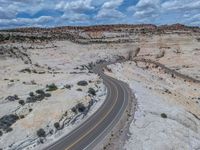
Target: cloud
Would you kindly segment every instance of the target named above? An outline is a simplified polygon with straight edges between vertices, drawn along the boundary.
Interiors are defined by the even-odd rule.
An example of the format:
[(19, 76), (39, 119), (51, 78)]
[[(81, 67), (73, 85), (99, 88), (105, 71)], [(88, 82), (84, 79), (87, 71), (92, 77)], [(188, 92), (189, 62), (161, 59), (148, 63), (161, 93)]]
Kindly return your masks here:
[(143, 23), (164, 24), (181, 23), (189, 25), (196, 25), (200, 26), (200, 1), (198, 0), (0, 0), (0, 28), (14, 27), (27, 26), (43, 26), (76, 25), (87, 25), (113, 23)]
[(17, 26), (21, 27), (22, 26), (41, 26), (50, 22), (53, 20), (53, 17), (47, 16), (41, 16), (41, 17), (33, 19), (25, 18), (8, 19), (0, 19), (0, 26), (14, 27)]
[(56, 9), (60, 9), (66, 11), (72, 11), (77, 13), (79, 12), (83, 12), (85, 11), (94, 9), (94, 8), (91, 4), (92, 0), (74, 0), (76, 1), (65, 2), (67, 1), (62, 1), (58, 4), (56, 5)]
[(122, 18), (126, 16), (121, 12), (118, 10), (117, 9), (123, 2), (123, 0), (111, 0), (109, 1), (104, 3), (101, 8), (98, 12), (96, 16), (98, 18), (111, 18), (109, 19), (118, 18)]
[(81, 22), (86, 22), (91, 18), (87, 15), (83, 14), (79, 14), (75, 13), (76, 14), (71, 13), (73, 14), (64, 14), (62, 17), (63, 20), (66, 21), (70, 21), (71, 23), (76, 22), (83, 23)]
[(128, 10), (129, 11), (133, 12), (133, 15), (138, 18), (146, 19), (148, 19), (146, 18), (151, 19), (155, 17), (160, 13), (160, 1), (158, 0), (153, 0), (155, 1), (149, 0), (139, 0), (139, 2), (134, 6), (129, 7)]
[(165, 10), (177, 10), (181, 11), (183, 10), (185, 11), (190, 10), (188, 11), (193, 10), (199, 10), (200, 8), (200, 1), (198, 0), (171, 0), (167, 1), (162, 4), (162, 8)]

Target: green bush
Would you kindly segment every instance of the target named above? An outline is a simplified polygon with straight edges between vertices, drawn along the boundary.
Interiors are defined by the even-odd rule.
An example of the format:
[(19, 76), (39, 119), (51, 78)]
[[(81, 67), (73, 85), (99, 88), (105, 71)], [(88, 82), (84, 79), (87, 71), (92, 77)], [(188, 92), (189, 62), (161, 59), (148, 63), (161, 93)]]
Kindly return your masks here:
[(81, 92), (83, 90), (79, 88), (76, 90)]
[(35, 93), (31, 92), (30, 91), (29, 96), (33, 97), (35, 95), (33, 94)]
[(88, 85), (87, 81), (79, 81), (77, 84), (77, 85), (82, 86), (87, 86)]
[(60, 126), (59, 122), (55, 122), (57, 123), (54, 123), (54, 127), (57, 129), (61, 128), (60, 127)]
[(92, 88), (89, 88), (88, 93), (94, 96), (96, 95), (96, 91)]
[(54, 91), (58, 89), (58, 87), (53, 83), (51, 84), (46, 86), (47, 90), (45, 91)]
[(164, 113), (162, 113), (161, 116), (163, 118), (167, 118), (167, 115)]
[(76, 105), (77, 110), (80, 112), (84, 112), (86, 108), (84, 105), (85, 104), (79, 103)]
[(19, 100), (19, 104), (23, 106), (24, 104), (25, 106), (25, 101), (23, 100)]
[(76, 107), (72, 107), (74, 108), (71, 108), (71, 111), (75, 113), (76, 115), (77, 111)]
[(36, 90), (36, 93), (42, 95), (46, 94), (45, 93), (44, 91), (40, 89), (41, 90)]
[(6, 129), (6, 133), (13, 131), (14, 130), (10, 127)]
[(37, 131), (37, 136), (40, 137), (46, 137), (46, 131), (45, 133), (44, 128), (43, 130), (42, 128)]
[(51, 94), (49, 93), (45, 93), (45, 97), (51, 97)]

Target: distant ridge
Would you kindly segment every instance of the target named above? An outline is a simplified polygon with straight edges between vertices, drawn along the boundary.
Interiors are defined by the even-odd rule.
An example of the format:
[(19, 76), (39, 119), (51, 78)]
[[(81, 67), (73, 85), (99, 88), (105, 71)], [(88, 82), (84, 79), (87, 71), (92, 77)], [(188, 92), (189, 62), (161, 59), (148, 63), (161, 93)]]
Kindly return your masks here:
[(109, 31), (116, 30), (120, 28), (126, 28), (139, 29), (143, 29), (160, 30), (186, 30), (195, 29), (200, 30), (200, 27), (196, 26), (187, 26), (182, 24), (178, 24), (166, 25), (157, 26), (153, 24), (115, 24), (111, 25), (101, 25), (83, 26), (69, 26), (51, 27), (47, 28), (35, 27), (28, 27), (20, 28), (6, 29), (0, 30), (0, 31), (9, 32), (26, 32), (43, 31), (66, 30), (76, 30), (93, 31)]

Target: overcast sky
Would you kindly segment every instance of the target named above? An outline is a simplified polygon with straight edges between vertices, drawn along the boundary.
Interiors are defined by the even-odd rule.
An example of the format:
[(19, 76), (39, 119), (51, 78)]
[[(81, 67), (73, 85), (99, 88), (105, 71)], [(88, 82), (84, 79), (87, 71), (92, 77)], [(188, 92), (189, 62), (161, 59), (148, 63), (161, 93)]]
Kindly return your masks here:
[(108, 24), (125, 23), (130, 24), (149, 23), (158, 25), (165, 24), (170, 24), (179, 23), (196, 26), (200, 26), (200, 0), (0, 0), (0, 28), (8, 28), (29, 26), (48, 27), (60, 26), (69, 25), (85, 25)]

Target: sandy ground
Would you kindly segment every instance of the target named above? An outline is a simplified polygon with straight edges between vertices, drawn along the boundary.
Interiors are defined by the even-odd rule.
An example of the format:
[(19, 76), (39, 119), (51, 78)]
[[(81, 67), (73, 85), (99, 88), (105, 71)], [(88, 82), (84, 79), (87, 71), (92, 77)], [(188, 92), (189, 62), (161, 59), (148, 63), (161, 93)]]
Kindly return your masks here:
[[(133, 62), (127, 62), (123, 64), (118, 64), (110, 66), (112, 69), (112, 73), (107, 73), (113, 76), (128, 83), (135, 94), (138, 102), (137, 109), (135, 113), (134, 118), (129, 128), (130, 132), (129, 138), (126, 142), (124, 148), (127, 149), (172, 149), (199, 149), (200, 145), (200, 138), (199, 133), (200, 129), (199, 108), (199, 89), (200, 85), (199, 84), (183, 82), (185, 80), (177, 78), (175, 79), (168, 74), (164, 73), (158, 69), (145, 69), (145, 64), (139, 64), (138, 66)], [(166, 114), (167, 118), (163, 118), (161, 114)]]
[[(110, 44), (93, 44), (85, 45), (77, 44), (67, 41), (57, 41), (46, 43), (25, 43), (1, 44), (1, 46), (16, 47), (20, 49), (20, 58), (6, 56), (0, 57), (0, 117), (14, 113), (22, 117), (15, 123), (11, 126), (13, 130), (9, 133), (3, 132), (3, 136), (0, 136), (0, 148), (8, 149), (25, 148), (35, 146), (39, 143), (36, 133), (38, 129), (43, 128), (49, 133), (53, 128), (53, 135), (48, 135), (46, 139), (43, 139), (46, 144), (60, 138), (71, 130), (85, 119), (78, 119), (77, 124), (73, 126), (67, 124), (66, 128), (59, 132), (56, 132), (53, 124), (61, 119), (67, 110), (67, 117), (72, 119), (76, 117), (70, 109), (80, 102), (85, 105), (94, 97), (88, 96), (88, 89), (91, 87), (98, 91), (97, 95), (94, 99), (98, 100), (89, 113), (88, 117), (99, 108), (105, 97), (106, 91), (101, 79), (96, 75), (90, 72), (85, 68), (81, 66), (101, 59), (108, 60), (121, 56), (128, 57), (128, 52), (140, 47), (140, 52), (137, 58), (145, 58), (160, 62), (170, 68), (182, 73), (198, 79), (200, 78), (200, 73), (198, 60), (200, 43), (196, 40), (198, 36), (187, 34), (183, 35), (173, 34), (137, 36), (130, 33), (130, 37), (134, 42), (130, 43)], [(111, 65), (112, 73), (107, 73), (128, 83), (138, 99), (138, 109), (130, 128), (131, 135), (125, 146), (126, 149), (132, 149), (133, 145), (137, 149), (179, 149), (198, 148), (199, 144), (199, 120), (200, 116), (199, 101), (200, 93), (198, 84), (187, 82), (183, 79), (173, 78), (170, 74), (166, 74), (163, 70), (152, 65), (143, 63), (126, 62), (122, 64)], [(18, 95), (19, 99), (26, 100), (30, 92), (34, 92), (39, 89), (46, 90), (46, 85), (54, 83), (58, 88), (57, 90), (50, 92), (51, 96), (34, 103), (27, 103), (22, 106), (17, 102), (20, 100), (11, 101), (5, 100), (9, 96)], [(84, 80), (88, 82), (88, 86), (78, 86), (77, 82)], [(163, 112), (168, 116), (165, 119), (160, 116)], [(164, 57), (158, 58), (158, 57), (164, 50)], [(71, 89), (65, 88), (65, 85), (72, 85)], [(32, 64), (24, 62), (30, 59)], [(104, 34), (107, 36), (114, 36), (107, 33)], [(179, 144), (183, 147), (174, 147)], [(29, 69), (30, 73), (26, 71), (23, 69)], [(28, 59), (24, 53), (29, 57)]]

